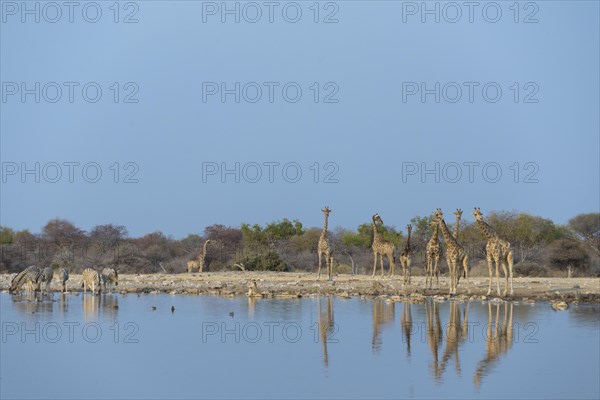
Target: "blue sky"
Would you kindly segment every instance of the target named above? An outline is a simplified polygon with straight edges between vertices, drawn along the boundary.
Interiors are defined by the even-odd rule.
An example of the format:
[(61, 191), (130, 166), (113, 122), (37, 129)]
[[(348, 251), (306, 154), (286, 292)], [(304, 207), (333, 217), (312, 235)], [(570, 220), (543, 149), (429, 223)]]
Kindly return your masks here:
[[(599, 3), (594, 1), (559, 1), (521, 2), (517, 18), (511, 2), (498, 2), (502, 15), (492, 24), (496, 9), (475, 8), (471, 23), (465, 6), (457, 23), (447, 22), (456, 12), (440, 5), (440, 23), (432, 15), (408, 14), (414, 2), (360, 1), (321, 2), (316, 24), (314, 2), (280, 3), (269, 23), (267, 7), (261, 6), (262, 18), (251, 24), (255, 10), (240, 2), (240, 24), (232, 19), (236, 16), (207, 13), (222, 3), (145, 1), (122, 5), (117, 17), (110, 2), (99, 2), (102, 14), (95, 24), (95, 9), (74, 8), (72, 23), (68, 21), (68, 10), (40, 9), (40, 23), (20, 9), (22, 3), (2, 2), (1, 34), (1, 158), (2, 162), (1, 225), (38, 232), (50, 218), (67, 218), (85, 230), (104, 222), (126, 225), (133, 237), (158, 230), (179, 238), (215, 223), (237, 226), (242, 222), (263, 223), (283, 218), (300, 219), (307, 226), (321, 226), (324, 205), (333, 209), (329, 225), (354, 228), (378, 211), (386, 224), (402, 227), (415, 215), (426, 215), (439, 206), (448, 213), (455, 208), (524, 211), (563, 223), (580, 212), (599, 212), (600, 195), (599, 56)], [(232, 90), (239, 81), (239, 104), (233, 95), (208, 94), (213, 82)], [(439, 104), (433, 92), (421, 100), (421, 84), (431, 90), (439, 82)], [(239, 183), (234, 173), (220, 177), (222, 163), (231, 170), (239, 163)], [(420, 177), (421, 166), (433, 170), (439, 162), (439, 182), (434, 173)], [(21, 176), (23, 167), (34, 170), (39, 162), (39, 183), (34, 174)], [(299, 7), (303, 13), (297, 23), (287, 22)], [(22, 101), (22, 83), (33, 92)], [(92, 102), (97, 86), (103, 91), (100, 100)], [(215, 164), (220, 172), (214, 175), (205, 175)], [(268, 180), (269, 164), (274, 169), (273, 183)], [(58, 85), (63, 95), (52, 104)], [(298, 87), (303, 91), (297, 102), (292, 102)], [(257, 165), (263, 175), (253, 184)], [(253, 103), (257, 88), (262, 89), (262, 97)], [(139, 22), (122, 23), (129, 14)], [(414, 166), (420, 168), (415, 175), (405, 175)], [(73, 183), (68, 176), (70, 161), (73, 166)], [(469, 165), (473, 165), (473, 180), (468, 181)], [(69, 101), (69, 84), (73, 89), (73, 102)], [(457, 87), (463, 95), (454, 103)], [(303, 174), (294, 183), (298, 166)], [(273, 102), (269, 102), (269, 87), (273, 88)], [(469, 87), (473, 87), (473, 102), (469, 101)], [(98, 167), (103, 175), (93, 182)], [(56, 165), (60, 166), (62, 175), (56, 178)], [(495, 103), (497, 87), (503, 92)], [(327, 16), (338, 23), (323, 23)], [(81, 90), (87, 84), (87, 100)]]

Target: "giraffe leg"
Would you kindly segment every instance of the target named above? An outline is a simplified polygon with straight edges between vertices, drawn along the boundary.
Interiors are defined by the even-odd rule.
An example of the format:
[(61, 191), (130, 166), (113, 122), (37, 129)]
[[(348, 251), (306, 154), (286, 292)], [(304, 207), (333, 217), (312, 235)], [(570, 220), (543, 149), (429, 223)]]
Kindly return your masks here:
[(427, 288), (429, 282), (429, 289), (431, 286), (431, 282), (432, 281), (433, 277), (431, 276), (431, 281), (430, 282), (430, 276), (431, 274), (432, 276), (432, 266), (433, 262), (432, 258), (430, 254), (427, 254), (427, 263), (426, 276), (426, 280), (425, 287)]
[(329, 255), (329, 273), (328, 271), (329, 276), (329, 280), (331, 280), (334, 272), (333, 269), (333, 256)]
[(320, 280), (320, 276), (322, 263), (322, 255), (319, 251), (318, 253), (318, 276), (317, 280)]
[(408, 255), (406, 261), (406, 266), (407, 282), (410, 286), (411, 282), (411, 257), (412, 256)]
[(468, 294), (470, 291), (470, 290), (468, 278), (468, 255), (465, 255), (465, 256), (462, 261), (463, 263), (463, 267), (465, 275), (465, 282), (467, 289)]
[[(439, 263), (440, 257), (438, 252), (435, 257), (434, 269), (433, 271), (436, 278), (436, 285), (439, 289)], [(432, 279), (433, 281), (433, 276)]]
[(387, 256), (390, 266), (390, 277), (394, 276), (395, 272), (395, 260), (393, 254), (388, 253)]
[(508, 266), (510, 277), (510, 294), (512, 295), (514, 294), (513, 283), (513, 253), (510, 249), (507, 255)]
[(372, 277), (375, 277), (377, 262), (377, 254), (378, 253), (374, 252), (374, 261), (373, 272)]
[(487, 294), (488, 297), (491, 293), (492, 284), (493, 276), (492, 264), (493, 262), (491, 254), (488, 251), (487, 256), (487, 260), (489, 276), (489, 284)]
[(455, 257), (452, 262), (453, 266), (452, 276), (453, 294), (456, 295), (457, 293), (458, 270), (458, 259), (459, 258)]
[(508, 291), (508, 285), (509, 281), (507, 267), (507, 262), (506, 258), (501, 258), (501, 265), (505, 279), (505, 287), (503, 292), (503, 296), (507, 296), (506, 295)]
[(384, 270), (383, 257), (383, 253), (380, 253), (379, 256), (380, 266), (381, 274), (382, 278), (384, 275)]
[(499, 263), (500, 265), (499, 255), (495, 253), (494, 255), (495, 271), (496, 280), (497, 288), (497, 293), (499, 297), (501, 293), (499, 281)]

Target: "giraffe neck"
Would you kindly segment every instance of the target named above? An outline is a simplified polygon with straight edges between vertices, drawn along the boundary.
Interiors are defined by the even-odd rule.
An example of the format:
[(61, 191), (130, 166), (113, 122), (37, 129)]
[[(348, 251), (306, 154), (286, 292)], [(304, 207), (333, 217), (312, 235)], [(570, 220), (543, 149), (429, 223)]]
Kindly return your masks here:
[(441, 219), (439, 223), (441, 225), (442, 231), (443, 236), (447, 244), (448, 243), (453, 243), (455, 242), (454, 238), (451, 234), (444, 220), (445, 219)]
[(406, 245), (405, 249), (406, 251), (410, 251), (411, 249), (410, 242), (411, 234), (411, 230), (408, 230), (408, 233)]
[(323, 230), (320, 237), (322, 238), (320, 239), (325, 239), (326, 237), (327, 232), (328, 228), (328, 217), (325, 213), (324, 221), (324, 225)]
[(202, 253), (201, 251), (200, 257), (203, 258), (205, 256), (207, 248), (208, 242), (209, 241), (205, 241), (202, 248)]
[(372, 224), (374, 236), (374, 240), (373, 243), (379, 242), (381, 241), (381, 237), (377, 229), (377, 227), (375, 222), (373, 219)]
[(457, 239), (458, 239), (459, 231), (459, 227), (461, 216), (460, 218), (457, 214), (456, 218), (454, 230), (454, 238)]
[(477, 220), (476, 222), (478, 227), (488, 240), (493, 239), (497, 237), (497, 235), (493, 228), (482, 220)]
[(439, 230), (439, 224), (436, 224), (434, 228), (433, 233), (431, 239), (436, 241), (438, 240)]

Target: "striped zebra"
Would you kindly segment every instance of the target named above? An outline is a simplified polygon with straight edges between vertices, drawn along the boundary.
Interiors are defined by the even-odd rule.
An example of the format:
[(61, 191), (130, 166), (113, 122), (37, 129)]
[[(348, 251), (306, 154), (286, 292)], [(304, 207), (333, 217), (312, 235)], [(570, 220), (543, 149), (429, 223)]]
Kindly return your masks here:
[(53, 278), (53, 269), (50, 267), (45, 267), (41, 272), (38, 279), (39, 279), (40, 288), (42, 284), (45, 284), (45, 287), (46, 291), (49, 291), (50, 285)]
[[(118, 285), (118, 273), (116, 269), (112, 268), (104, 268), (101, 275), (102, 280), (103, 288), (106, 291), (108, 284), (111, 284), (113, 287)], [(109, 288), (109, 292), (110, 294), (110, 290)]]
[(64, 268), (60, 268), (58, 272), (58, 276), (61, 282), (62, 291), (63, 293), (67, 291), (67, 288), (66, 283), (69, 279), (69, 274), (68, 269)]
[(101, 290), (101, 284), (99, 272), (92, 268), (85, 268), (82, 273), (82, 288), (86, 294), (87, 288), (91, 288), (92, 293), (96, 293), (96, 287), (98, 294)]
[(39, 268), (35, 266), (30, 266), (16, 275), (11, 282), (11, 285), (9, 289), (9, 293), (14, 293), (21, 290), (24, 285), (27, 284), (27, 286), (32, 287), (34, 291), (39, 291), (40, 287), (39, 283), (39, 279), (41, 272)]

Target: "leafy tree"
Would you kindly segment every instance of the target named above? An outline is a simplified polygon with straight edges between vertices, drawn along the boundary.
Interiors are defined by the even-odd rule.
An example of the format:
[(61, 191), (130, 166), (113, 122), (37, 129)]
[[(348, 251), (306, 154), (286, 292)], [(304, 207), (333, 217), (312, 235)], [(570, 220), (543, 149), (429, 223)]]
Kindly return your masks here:
[(582, 271), (586, 269), (589, 260), (589, 256), (581, 244), (577, 241), (566, 239), (560, 239), (553, 242), (548, 249), (548, 262), (552, 265), (564, 270), (571, 268), (576, 268)]
[(190, 234), (180, 241), (180, 243), (183, 247), (187, 253), (195, 254), (193, 255), (197, 257), (199, 250), (203, 243), (203, 238), (196, 234)]
[(105, 225), (98, 225), (93, 228), (90, 232), (90, 239), (95, 243), (100, 246), (103, 251), (114, 248), (122, 241), (127, 238), (128, 234), (127, 227), (120, 225), (107, 224)]
[[(289, 239), (292, 250), (296, 252), (308, 251), (311, 252), (316, 252), (318, 244), (322, 229), (318, 228), (310, 228), (305, 230), (302, 235), (294, 235)], [(331, 232), (328, 236), (331, 242)]]
[(86, 239), (85, 232), (67, 220), (61, 219), (52, 219), (42, 229), (44, 239), (59, 247), (72, 245), (81, 243)]
[(590, 213), (586, 214), (580, 214), (569, 220), (569, 226), (580, 240), (587, 246), (593, 250), (596, 255), (600, 255), (600, 213)]
[(0, 226), (0, 245), (9, 244), (13, 243), (15, 233), (14, 232), (11, 228), (3, 227)]
[(486, 220), (495, 229), (499, 236), (509, 241), (516, 252), (515, 257), (520, 261), (526, 261), (530, 259), (538, 259), (541, 255), (541, 249), (546, 245), (562, 236), (562, 232), (551, 220), (525, 213), (503, 212), (492, 212)]

